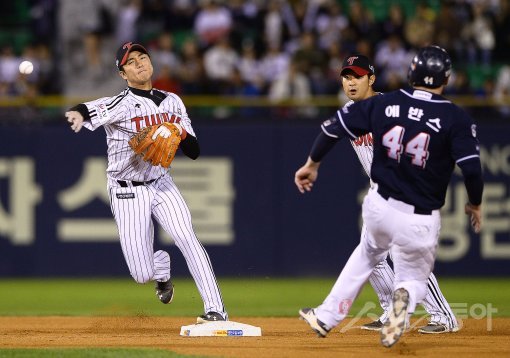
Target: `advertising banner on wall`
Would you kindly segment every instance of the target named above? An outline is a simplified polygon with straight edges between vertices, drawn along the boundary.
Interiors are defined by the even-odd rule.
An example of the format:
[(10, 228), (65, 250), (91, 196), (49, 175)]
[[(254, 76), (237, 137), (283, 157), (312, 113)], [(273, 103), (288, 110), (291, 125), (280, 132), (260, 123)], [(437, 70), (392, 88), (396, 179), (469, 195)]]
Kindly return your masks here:
[[(293, 181), (295, 171), (305, 162), (311, 145), (319, 129), (319, 122), (238, 122), (201, 123), (196, 125), (202, 156), (194, 162), (181, 154), (177, 156), (170, 171), (190, 208), (195, 232), (207, 248), (218, 275), (233, 277), (315, 275), (337, 275), (359, 241), (361, 221), (360, 212), (361, 200), (368, 187), (368, 180), (348, 141), (339, 142), (322, 164), (318, 180), (312, 192), (303, 195), (298, 192)], [(72, 133), (67, 126), (31, 127), (2, 127), (0, 138), (0, 276), (106, 276), (129, 275), (120, 247), (116, 226), (111, 213), (106, 185), (106, 144), (104, 131)], [(444, 275), (510, 275), (510, 140), (504, 127), (480, 124), (479, 128), (485, 177), (484, 210), (484, 226), (480, 235), (473, 234), (463, 210), (467, 198), (461, 175), (456, 171), (449, 189), (446, 203), (442, 211), (442, 226), (435, 271)], [(164, 248), (171, 253), (173, 275), (189, 275), (182, 255), (174, 245), (172, 237), (156, 225), (155, 236), (155, 249)]]

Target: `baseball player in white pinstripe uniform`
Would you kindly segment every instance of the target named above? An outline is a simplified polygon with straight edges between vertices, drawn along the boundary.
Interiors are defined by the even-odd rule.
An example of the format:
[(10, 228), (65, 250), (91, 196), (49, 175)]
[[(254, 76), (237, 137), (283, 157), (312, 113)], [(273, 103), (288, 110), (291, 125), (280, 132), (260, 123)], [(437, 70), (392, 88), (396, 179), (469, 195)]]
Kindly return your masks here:
[[(102, 126), (107, 134), (108, 156), (107, 183), (112, 212), (118, 227), (122, 251), (131, 275), (138, 284), (156, 280), (156, 295), (165, 304), (172, 302), (174, 290), (171, 280), (170, 259), (168, 252), (161, 250), (154, 252), (154, 218), (173, 239), (184, 257), (204, 303), (204, 314), (197, 317), (197, 323), (212, 321), (222, 321), (228, 319), (221, 294), (208, 254), (194, 233), (189, 209), (167, 169), (160, 166), (153, 166), (134, 153), (128, 144), (130, 138), (144, 127), (170, 121), (178, 126), (181, 136), (180, 147), (184, 154), (192, 159), (196, 159), (200, 153), (199, 145), (183, 102), (177, 95), (152, 88), (153, 67), (147, 50), (141, 45), (128, 42), (117, 50), (116, 63), (120, 76), (127, 81), (127, 88), (117, 95), (79, 104), (64, 114), (75, 133), (83, 127), (93, 131)], [(153, 136), (169, 136), (162, 125)]]
[[(345, 106), (349, 106), (355, 102), (377, 95), (372, 86), (375, 81), (375, 70), (368, 58), (362, 55), (356, 54), (345, 58), (341, 71), (343, 89), (350, 101)], [(454, 332), (459, 330), (457, 321), (448, 303), (439, 288), (438, 283), (432, 272), (428, 281), (426, 298), (422, 303), (430, 317), (430, 322), (425, 326), (419, 328), (417, 332), (428, 334)], [(380, 331), (384, 323), (388, 319), (388, 315), (393, 293), (395, 273), (386, 259), (378, 264), (370, 276), (369, 280), (377, 295), (384, 311), (378, 320), (365, 324), (361, 328), (367, 330)], [(373, 143), (371, 133), (351, 141), (352, 146), (369, 178), (373, 157)], [(299, 190), (304, 193), (306, 189), (302, 186), (302, 180), (310, 175), (317, 175), (318, 167), (311, 166), (309, 162), (297, 171), (295, 180)], [(362, 238), (370, 234), (363, 223), (361, 234)]]

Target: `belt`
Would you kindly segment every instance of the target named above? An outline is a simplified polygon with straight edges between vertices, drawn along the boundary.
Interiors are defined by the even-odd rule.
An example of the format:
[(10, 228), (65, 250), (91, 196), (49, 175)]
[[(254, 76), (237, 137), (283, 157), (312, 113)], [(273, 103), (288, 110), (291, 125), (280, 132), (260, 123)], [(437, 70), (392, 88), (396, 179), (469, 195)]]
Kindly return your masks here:
[(135, 187), (138, 186), (147, 185), (152, 183), (157, 179), (152, 179), (154, 180), (144, 181), (146, 182), (133, 181), (129, 181), (117, 180), (117, 181), (121, 187), (127, 187), (131, 186)]
[[(430, 215), (432, 214), (432, 210), (428, 209), (419, 208), (410, 204), (407, 205), (413, 206), (415, 215), (416, 214), (423, 215)], [(391, 196), (388, 191), (387, 191), (380, 186), (378, 186), (377, 191), (381, 197), (382, 197), (386, 200), (388, 200)]]

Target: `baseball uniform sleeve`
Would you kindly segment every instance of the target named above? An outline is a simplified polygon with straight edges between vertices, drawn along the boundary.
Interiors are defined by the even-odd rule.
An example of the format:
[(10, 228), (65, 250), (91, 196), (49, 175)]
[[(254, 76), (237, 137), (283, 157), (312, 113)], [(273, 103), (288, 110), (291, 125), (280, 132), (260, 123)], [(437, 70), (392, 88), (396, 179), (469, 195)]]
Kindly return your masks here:
[(315, 162), (321, 162), (326, 155), (334, 146), (339, 139), (333, 137), (327, 136), (324, 132), (320, 132), (316, 138), (312, 146), (311, 151), (309, 155), (311, 159)]
[(188, 115), (185, 107), (183, 102), (179, 96), (173, 94), (176, 98), (177, 105), (179, 106), (182, 114), (180, 123), (189, 135), (181, 143), (181, 149), (185, 155), (194, 160), (198, 158), (200, 154), (200, 148), (197, 140), (196, 135), (191, 124), (191, 121)]
[(371, 98), (363, 101), (357, 102), (349, 106), (345, 106), (337, 111), (334, 117), (324, 122), (321, 126), (324, 133), (329, 136), (335, 138), (340, 139), (346, 136), (353, 140), (357, 139), (361, 135), (371, 132), (370, 112), (373, 106), (373, 103), (376, 97)]
[(172, 97), (177, 108), (174, 109), (174, 112), (179, 113), (181, 118), (179, 124), (181, 124), (188, 134), (191, 134), (192, 136), (196, 137), (196, 135), (191, 124), (191, 120), (188, 115), (187, 112), (186, 108), (183, 102), (180, 97), (173, 93), (168, 93), (168, 95)]
[(474, 205), (480, 205), (482, 201), (483, 188), (484, 188), (483, 176), (480, 161), (471, 160), (467, 160), (459, 163), (464, 179), (465, 186), (468, 194), (469, 202)]
[(473, 120), (463, 110), (458, 109), (458, 113), (456, 114), (454, 123), (451, 128), (452, 144), (452, 156), (456, 163), (461, 168), (470, 204), (478, 205), (482, 202), (483, 184), (483, 179), (480, 159), (479, 146), (479, 142), (477, 138), (476, 126)]
[(479, 161), (480, 157), (479, 141), (477, 140), (476, 126), (473, 120), (466, 113), (459, 109), (455, 114), (454, 121), (452, 125), (450, 133), (451, 139), (452, 156), (456, 163), (458, 164), (466, 160), (475, 159)]
[(105, 97), (92, 101), (83, 103), (88, 108), (89, 120), (84, 122), (84, 127), (92, 131), (106, 124), (111, 124), (117, 121), (123, 112), (124, 106), (119, 103), (120, 101), (119, 96), (114, 97)]

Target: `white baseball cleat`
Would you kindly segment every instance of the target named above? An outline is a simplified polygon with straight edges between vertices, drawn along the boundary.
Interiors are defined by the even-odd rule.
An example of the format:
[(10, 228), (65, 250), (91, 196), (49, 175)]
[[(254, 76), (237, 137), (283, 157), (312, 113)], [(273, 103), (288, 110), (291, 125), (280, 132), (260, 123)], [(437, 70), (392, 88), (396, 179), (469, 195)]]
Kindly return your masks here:
[(398, 288), (393, 295), (393, 305), (388, 319), (381, 329), (381, 342), (383, 346), (390, 347), (397, 343), (401, 336), (404, 332), (406, 327), (407, 309), (409, 302), (409, 292), (403, 288)]
[(320, 338), (325, 338), (328, 333), (329, 333), (330, 329), (321, 321), (317, 317), (313, 308), (304, 308), (299, 311), (300, 319), (304, 320), (309, 324), (313, 331), (315, 331)]

